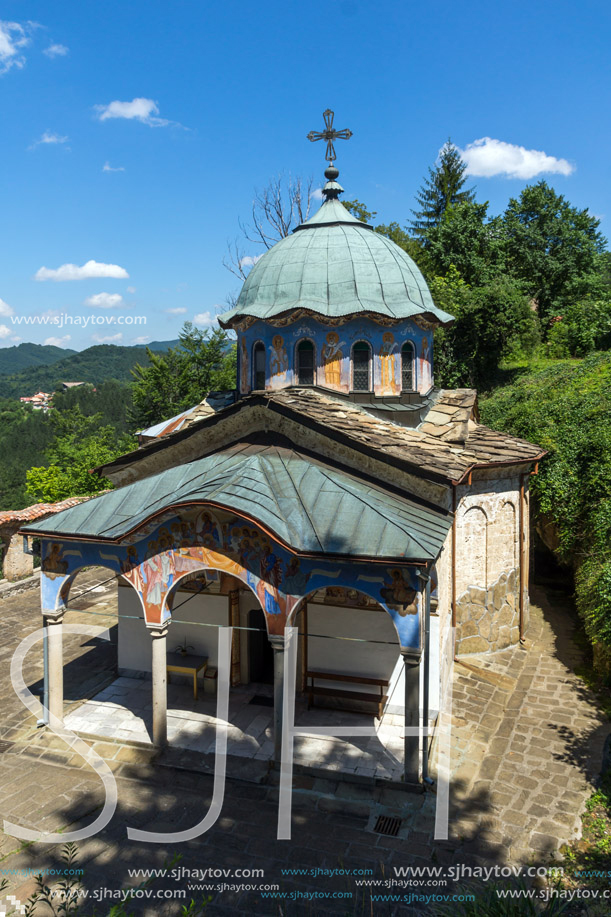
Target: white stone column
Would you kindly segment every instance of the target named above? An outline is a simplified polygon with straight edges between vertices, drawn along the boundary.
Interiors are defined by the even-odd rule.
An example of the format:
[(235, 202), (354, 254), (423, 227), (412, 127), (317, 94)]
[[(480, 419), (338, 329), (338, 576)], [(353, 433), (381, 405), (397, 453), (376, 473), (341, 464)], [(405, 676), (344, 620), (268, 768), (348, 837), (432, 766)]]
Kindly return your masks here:
[(63, 723), (63, 702), (64, 698), (63, 685), (63, 624), (64, 610), (54, 615), (45, 615), (45, 625), (47, 629), (47, 671), (46, 676), (48, 681), (47, 688), (49, 713)]
[(162, 625), (149, 628), (152, 640), (152, 698), (153, 710), (152, 715), (153, 743), (157, 746), (163, 746), (167, 744), (167, 656), (166, 639), (168, 628), (168, 621)]
[(278, 636), (274, 635), (269, 638), (274, 652), (273, 660), (274, 664), (274, 760), (280, 764), (282, 753), (283, 698), (284, 694), (284, 654), (285, 648), (283, 636)]

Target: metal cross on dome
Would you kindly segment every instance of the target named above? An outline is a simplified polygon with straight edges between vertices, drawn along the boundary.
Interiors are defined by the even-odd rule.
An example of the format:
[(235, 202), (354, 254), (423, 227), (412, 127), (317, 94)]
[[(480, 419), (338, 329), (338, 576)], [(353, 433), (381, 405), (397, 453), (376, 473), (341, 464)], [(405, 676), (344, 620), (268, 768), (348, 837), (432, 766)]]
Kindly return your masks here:
[(333, 163), (336, 158), (336, 155), (333, 141), (337, 139), (350, 139), (353, 135), (351, 130), (345, 129), (337, 131), (333, 128), (334, 112), (328, 109), (323, 113), (326, 129), (322, 132), (310, 131), (306, 137), (311, 141), (326, 140), (327, 146), (325, 157), (327, 161)]

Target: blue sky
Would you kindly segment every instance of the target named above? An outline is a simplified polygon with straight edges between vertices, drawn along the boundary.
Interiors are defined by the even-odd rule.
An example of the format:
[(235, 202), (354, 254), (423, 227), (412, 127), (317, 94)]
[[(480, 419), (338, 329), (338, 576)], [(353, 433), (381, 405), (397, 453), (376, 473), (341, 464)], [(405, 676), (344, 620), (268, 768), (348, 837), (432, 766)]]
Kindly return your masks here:
[[(48, 3), (5, 0), (0, 11), (0, 83), (2, 242), (0, 249), (0, 346), (14, 346), (16, 338), (80, 349), (105, 340), (121, 343), (175, 338), (184, 320), (210, 321), (240, 284), (223, 266), (228, 241), (239, 235), (238, 220), (248, 218), (254, 191), (280, 172), (322, 179), (324, 144), (310, 144), (304, 135), (323, 128), (322, 111), (329, 106), (336, 111), (336, 126), (352, 128), (353, 138), (337, 144), (340, 178), (348, 198), (359, 198), (384, 221), (408, 222), (415, 194), (448, 135), (464, 151), (478, 195), (496, 213), (527, 184), (544, 178), (573, 203), (601, 217), (604, 234), (611, 235), (609, 84), (610, 6), (605, 2), (435, 2), (276, 0), (258, 3), (198, 0)], [(14, 319), (34, 315), (58, 319), (54, 325), (23, 325)], [(246, 254), (260, 254), (256, 247), (246, 245)]]

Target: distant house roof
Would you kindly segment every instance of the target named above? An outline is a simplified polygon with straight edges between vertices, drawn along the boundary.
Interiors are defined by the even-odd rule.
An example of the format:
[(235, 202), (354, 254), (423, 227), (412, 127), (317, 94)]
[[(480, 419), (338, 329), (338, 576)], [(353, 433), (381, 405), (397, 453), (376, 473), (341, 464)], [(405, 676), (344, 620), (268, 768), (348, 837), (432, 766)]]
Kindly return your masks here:
[(86, 384), (85, 382), (65, 382), (65, 381), (60, 384), (65, 388), (69, 389), (70, 388), (77, 387)]
[(19, 523), (32, 521), (58, 513), (91, 499), (90, 495), (89, 496), (73, 497), (56, 503), (41, 503), (35, 504), (20, 510), (13, 510), (0, 512), (0, 526), (10, 523)]
[(203, 504), (230, 510), (261, 525), (296, 553), (426, 562), (438, 557), (451, 523), (451, 514), (397, 494), (358, 475), (289, 447), (253, 442), (242, 442), (224, 450), (122, 487), (40, 522), (24, 527), (23, 533), (113, 541), (118, 541), (170, 507)]
[(235, 401), (235, 392), (210, 392), (201, 402), (170, 418), (138, 432), (138, 436), (143, 441), (164, 436), (182, 429), (186, 423), (214, 413)]

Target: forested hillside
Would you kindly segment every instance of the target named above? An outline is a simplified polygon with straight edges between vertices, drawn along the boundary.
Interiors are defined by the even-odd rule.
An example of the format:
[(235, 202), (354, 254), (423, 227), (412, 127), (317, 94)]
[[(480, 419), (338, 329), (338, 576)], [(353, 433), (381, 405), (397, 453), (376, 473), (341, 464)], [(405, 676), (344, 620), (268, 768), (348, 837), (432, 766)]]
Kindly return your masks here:
[[(50, 351), (58, 351), (60, 356), (52, 362), (36, 364), (32, 363), (18, 371), (0, 373), (0, 398), (18, 398), (22, 396), (30, 396), (40, 390), (52, 393), (61, 381), (77, 381), (88, 382), (94, 385), (108, 379), (115, 379), (127, 382), (132, 380), (131, 369), (139, 362), (148, 362), (146, 347), (107, 345), (95, 345), (80, 352), (66, 351), (59, 348), (49, 348)], [(166, 351), (178, 342), (175, 341), (153, 343), (147, 347), (153, 351)], [(16, 359), (10, 352), (19, 348), (9, 348), (8, 364)], [(4, 350), (0, 350), (0, 365), (4, 366)], [(31, 353), (39, 355), (40, 351), (26, 351), (26, 360)], [(33, 347), (38, 345), (27, 345)]]
[(43, 366), (49, 365), (77, 352), (76, 351), (51, 345), (41, 345), (27, 342), (11, 347), (5, 347), (0, 350), (0, 374), (6, 375), (19, 372), (30, 367)]
[(52, 393), (59, 381), (83, 381), (89, 384), (54, 393), (52, 410), (47, 414), (22, 404), (15, 398), (0, 398), (0, 510), (18, 509), (38, 501), (57, 501), (69, 496), (96, 492), (109, 484), (89, 474), (90, 469), (136, 447), (135, 432), (148, 424), (169, 416), (200, 401), (210, 389), (231, 389), (235, 383), (235, 349), (223, 331), (202, 332), (187, 323), (177, 342), (154, 342), (147, 348), (98, 346), (68, 357), (48, 367), (34, 367), (9, 377), (0, 377), (0, 390), (3, 383), (17, 387), (21, 394), (24, 378), (35, 379), (29, 386), (34, 392), (41, 388)]

